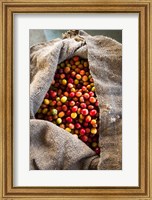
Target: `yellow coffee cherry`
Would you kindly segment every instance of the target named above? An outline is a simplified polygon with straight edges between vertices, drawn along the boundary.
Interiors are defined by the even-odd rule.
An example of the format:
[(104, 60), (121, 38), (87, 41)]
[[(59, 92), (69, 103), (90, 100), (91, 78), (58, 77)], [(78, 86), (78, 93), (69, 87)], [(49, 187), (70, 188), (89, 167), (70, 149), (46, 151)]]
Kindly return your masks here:
[(76, 78), (74, 81), (74, 85), (75, 83), (77, 85), (79, 82), (78, 78), (77, 80)]
[(56, 122), (58, 123), (56, 124), (61, 124), (62, 123), (62, 119), (61, 118), (57, 118)]
[(77, 117), (77, 113), (71, 113), (71, 118), (74, 119)]
[(43, 114), (46, 114), (48, 112), (48, 108), (44, 108), (42, 111)]
[(68, 128), (65, 128), (66, 131), (71, 132), (71, 129), (67, 127)]
[(77, 90), (75, 88), (71, 88), (71, 92), (75, 92)]
[(45, 105), (49, 105), (50, 103), (49, 99), (44, 99), (44, 103)]
[(83, 120), (85, 117), (81, 114), (80, 113), (79, 118)]
[(91, 128), (91, 132), (92, 134), (96, 134), (97, 133), (97, 129), (95, 128)]
[(68, 97), (64, 96), (61, 98), (61, 102), (64, 103), (67, 101), (67, 98)]
[(62, 85), (66, 85), (67, 84), (67, 80), (65, 79), (64, 79), (61, 81)]

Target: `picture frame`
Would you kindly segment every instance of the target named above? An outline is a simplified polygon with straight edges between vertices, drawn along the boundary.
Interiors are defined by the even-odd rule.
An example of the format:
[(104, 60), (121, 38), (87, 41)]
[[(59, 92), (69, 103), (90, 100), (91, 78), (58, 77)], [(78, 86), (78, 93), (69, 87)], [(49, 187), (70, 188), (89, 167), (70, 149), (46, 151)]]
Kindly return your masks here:
[[(152, 37), (151, 33), (152, 29), (151, 17), (152, 1), (150, 0), (135, 1), (125, 0), (106, 1), (102, 0), (90, 1), (85, 2), (80, 0), (75, 0), (71, 2), (66, 0), (61, 1), (47, 0), (43, 1), (39, 0), (35, 1), (35, 0), (28, 1), (22, 0), (21, 1), (15, 0), (2, 0), (0, 3), (1, 16), (0, 31), (1, 44), (0, 57), (0, 77), (1, 85), (0, 83), (1, 99), (0, 97), (1, 104), (0, 121), (1, 125), (0, 144), (0, 180), (1, 178), (0, 195), (1, 199), (24, 199), (28, 198), (33, 199), (88, 199), (124, 199), (128, 200), (137, 199), (143, 199), (148, 200), (152, 199), (152, 154), (151, 152), (152, 148), (151, 131), (152, 121), (151, 114), (152, 112), (151, 107), (152, 71), (151, 67), (152, 61), (151, 51), (152, 47)], [(13, 139), (13, 69), (13, 13), (20, 13), (84, 13), (139, 13), (139, 186), (137, 187), (59, 187), (13, 187), (13, 150), (15, 143)]]

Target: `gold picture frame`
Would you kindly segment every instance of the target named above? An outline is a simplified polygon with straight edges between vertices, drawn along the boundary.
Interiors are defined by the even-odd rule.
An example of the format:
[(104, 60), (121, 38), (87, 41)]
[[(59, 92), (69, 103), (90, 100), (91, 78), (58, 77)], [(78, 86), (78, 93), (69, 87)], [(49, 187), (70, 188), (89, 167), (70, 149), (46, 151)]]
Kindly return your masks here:
[[(89, 200), (98, 199), (117, 200), (115, 199), (136, 200), (134, 199), (143, 200), (148, 200), (152, 199), (152, 136), (150, 135), (152, 128), (152, 118), (151, 114), (152, 112), (151, 105), (152, 95), (151, 91), (152, 87), (152, 33), (152, 1), (150, 0), (94, 0), (87, 0), (87, 2), (80, 0), (75, 0), (71, 1), (67, 0), (43, 0), (45, 1), (39, 0), (0, 0), (0, 14), (1, 18), (0, 29), (0, 82), (1, 80), (0, 89), (1, 96), (0, 99), (1, 103), (0, 110), (0, 126), (1, 130), (0, 139), (0, 199), (10, 200), (25, 199), (64, 199), (85, 199)], [(62, 12), (69, 13), (83, 13), (81, 12), (90, 13), (139, 13), (139, 187), (13, 187), (13, 147), (14, 143), (13, 138), (13, 13), (60, 13)]]

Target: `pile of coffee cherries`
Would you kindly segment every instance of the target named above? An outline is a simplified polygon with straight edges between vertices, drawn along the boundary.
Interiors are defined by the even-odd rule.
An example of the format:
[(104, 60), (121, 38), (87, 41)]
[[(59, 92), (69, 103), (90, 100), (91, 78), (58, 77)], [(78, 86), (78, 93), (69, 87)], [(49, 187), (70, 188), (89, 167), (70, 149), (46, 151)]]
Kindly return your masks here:
[(42, 119), (47, 120), (55, 124), (64, 129), (68, 132), (79, 138), (81, 140), (98, 154), (100, 154), (100, 149), (98, 146), (98, 141), (99, 135), (98, 131), (99, 125), (99, 112), (98, 101), (96, 96), (95, 91), (94, 81), (90, 73), (88, 60), (80, 58), (79, 56), (74, 56), (73, 58), (66, 60), (58, 65), (55, 74), (54, 79), (48, 91), (45, 96), (44, 100), (35, 116), (38, 119)]

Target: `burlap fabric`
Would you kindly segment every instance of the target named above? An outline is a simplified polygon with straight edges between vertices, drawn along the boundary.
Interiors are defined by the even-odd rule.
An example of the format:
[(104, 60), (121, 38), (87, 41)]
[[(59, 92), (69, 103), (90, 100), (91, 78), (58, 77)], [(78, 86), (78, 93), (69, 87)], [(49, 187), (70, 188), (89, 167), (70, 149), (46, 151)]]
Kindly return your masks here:
[[(122, 109), (122, 45), (113, 39), (103, 36), (96, 36), (92, 37), (83, 31), (69, 31), (63, 35), (63, 39), (56, 39), (49, 42), (38, 44), (30, 48), (30, 129), (30, 170), (68, 170), (107, 169), (121, 169), (122, 165), (122, 143), (121, 139), (122, 133), (121, 129), (122, 125), (121, 115)], [(54, 77), (57, 65), (63, 61), (74, 56), (75, 55), (88, 59), (89, 63), (90, 71), (94, 80), (96, 90), (96, 94), (99, 101), (100, 118), (99, 139), (99, 144), (101, 151), (100, 156), (98, 156), (84, 143), (71, 134), (50, 122), (43, 120), (39, 120), (35, 119), (35, 115), (43, 100), (46, 93), (47, 92)]]

